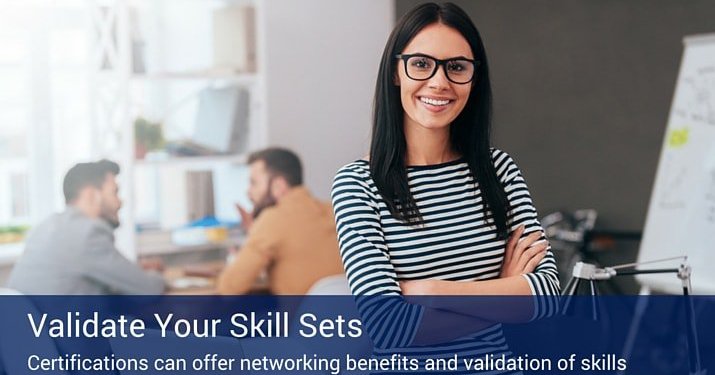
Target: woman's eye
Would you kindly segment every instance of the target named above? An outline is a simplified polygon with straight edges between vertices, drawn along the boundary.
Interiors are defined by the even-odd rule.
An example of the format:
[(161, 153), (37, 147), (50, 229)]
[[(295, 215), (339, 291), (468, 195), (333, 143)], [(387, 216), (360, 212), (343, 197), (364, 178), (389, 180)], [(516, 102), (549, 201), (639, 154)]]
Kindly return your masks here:
[(415, 68), (422, 69), (427, 69), (431, 68), (432, 64), (431, 64), (430, 60), (423, 58), (413, 58), (410, 63), (411, 66)]
[(464, 62), (452, 61), (453, 62), (449, 62), (447, 66), (448, 70), (455, 72), (462, 72), (466, 70), (467, 68), (465, 63)]

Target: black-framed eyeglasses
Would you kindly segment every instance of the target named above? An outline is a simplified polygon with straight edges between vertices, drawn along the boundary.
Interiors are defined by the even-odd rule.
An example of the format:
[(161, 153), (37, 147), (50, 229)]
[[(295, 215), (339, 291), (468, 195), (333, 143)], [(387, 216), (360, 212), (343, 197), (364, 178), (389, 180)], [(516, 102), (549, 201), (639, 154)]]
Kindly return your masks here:
[(476, 70), (480, 62), (462, 57), (440, 60), (428, 55), (419, 54), (397, 54), (395, 57), (403, 61), (406, 75), (413, 80), (422, 81), (432, 78), (441, 64), (443, 68), (446, 76), (449, 81), (458, 84), (465, 84), (470, 82), (474, 79)]

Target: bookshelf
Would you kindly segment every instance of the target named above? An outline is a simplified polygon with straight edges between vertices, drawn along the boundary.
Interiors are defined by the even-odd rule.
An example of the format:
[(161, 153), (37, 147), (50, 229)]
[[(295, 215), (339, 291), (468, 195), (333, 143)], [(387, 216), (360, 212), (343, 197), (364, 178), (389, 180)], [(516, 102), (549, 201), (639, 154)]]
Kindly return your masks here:
[[(194, 171), (216, 171), (244, 165), (249, 152), (266, 146), (265, 81), (261, 42), (264, 38), (263, 0), (211, 1), (185, 0), (165, 0), (145, 1), (116, 0), (97, 2), (93, 6), (93, 21), (98, 31), (95, 41), (96, 69), (92, 74), (93, 122), (99, 126), (93, 137), (97, 142), (93, 154), (118, 161), (122, 169), (119, 178), (123, 208), (120, 213), (122, 224), (116, 235), (118, 248), (131, 259), (139, 256), (215, 248), (217, 244), (182, 247), (169, 242), (146, 245), (140, 238), (139, 228), (145, 226), (148, 209), (143, 202), (154, 201), (156, 235), (170, 230), (181, 222), (188, 222), (186, 208), (179, 207), (187, 201), (178, 195), (188, 192), (184, 176)], [(248, 96), (246, 127), (241, 135), (247, 137), (240, 149), (199, 156), (173, 155), (166, 152), (150, 152), (142, 159), (137, 158), (134, 121), (140, 117), (162, 125), (163, 135), (167, 141), (181, 140), (202, 131), (197, 119), (202, 91), (233, 87), (246, 91)], [(193, 20), (187, 24), (186, 16)]]
[[(105, 18), (104, 24), (117, 25), (96, 27), (101, 30), (110, 30), (114, 27), (127, 37), (112, 47), (112, 37), (98, 38), (98, 45), (108, 44), (106, 53), (96, 52), (97, 68), (108, 80), (91, 82), (97, 113), (92, 122), (98, 125), (95, 157), (116, 157), (126, 167), (120, 176), (126, 208), (132, 198), (125, 182), (137, 183), (137, 175), (147, 171), (198, 170), (211, 164), (219, 168), (235, 165), (234, 161), (245, 155), (213, 156), (193, 162), (185, 160), (165, 161), (134, 161), (132, 115), (136, 109), (137, 90), (161, 90), (174, 86), (208, 85), (219, 87), (233, 82), (251, 91), (251, 110), (249, 151), (272, 145), (290, 148), (300, 155), (306, 169), (305, 184), (318, 198), (328, 199), (332, 178), (339, 167), (364, 155), (368, 143), (374, 83), (381, 52), (395, 19), (393, 2), (368, 2), (361, 0), (334, 1), (330, 0), (250, 0), (232, 1), (210, 0), (155, 0), (137, 1), (148, 12), (175, 13), (182, 3), (196, 8), (196, 12), (176, 18), (177, 22), (164, 21), (168, 31), (179, 37), (179, 42), (167, 39), (163, 53), (145, 52), (146, 57), (155, 56), (162, 64), (146, 63), (144, 72), (132, 71), (131, 32), (125, 25), (131, 24), (127, 1), (109, 0), (110, 4), (127, 7), (122, 11), (99, 11), (96, 18)], [(189, 49), (192, 55), (210, 54), (205, 45), (188, 48), (196, 35), (207, 35), (213, 32), (209, 24), (199, 20), (199, 15), (228, 4), (250, 5), (254, 7), (256, 68), (249, 72), (230, 72), (209, 66), (178, 61)], [(134, 228), (136, 212), (122, 212), (124, 224), (116, 235), (120, 249), (135, 249), (133, 242), (126, 246), (126, 240), (136, 240), (136, 234), (126, 235), (127, 227)], [(216, 186), (224, 187), (245, 198), (245, 190), (234, 181), (216, 181)], [(112, 69), (99, 69), (104, 65), (102, 56), (112, 59), (116, 56), (123, 56), (110, 65)], [(202, 24), (202, 32), (191, 32), (184, 29)], [(120, 22), (108, 21), (108, 17), (118, 17)]]

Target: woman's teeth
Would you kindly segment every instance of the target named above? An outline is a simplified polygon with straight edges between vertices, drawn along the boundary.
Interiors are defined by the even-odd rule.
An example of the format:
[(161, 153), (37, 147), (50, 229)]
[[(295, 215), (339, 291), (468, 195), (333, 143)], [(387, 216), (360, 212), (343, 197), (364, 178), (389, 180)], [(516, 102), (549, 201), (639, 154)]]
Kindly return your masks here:
[(420, 97), (420, 101), (424, 103), (436, 106), (443, 106), (448, 104), (452, 101), (448, 100), (440, 100), (423, 97)]

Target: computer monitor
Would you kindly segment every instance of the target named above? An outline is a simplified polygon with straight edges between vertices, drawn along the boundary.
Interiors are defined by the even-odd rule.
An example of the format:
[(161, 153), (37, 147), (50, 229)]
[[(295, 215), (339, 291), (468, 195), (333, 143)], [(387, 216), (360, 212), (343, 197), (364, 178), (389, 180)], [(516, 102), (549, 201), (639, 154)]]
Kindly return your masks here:
[(191, 138), (192, 143), (217, 153), (225, 154), (240, 153), (247, 149), (249, 126), (249, 92), (245, 88), (230, 86), (221, 88), (206, 88), (199, 95), (199, 104), (193, 134)]

